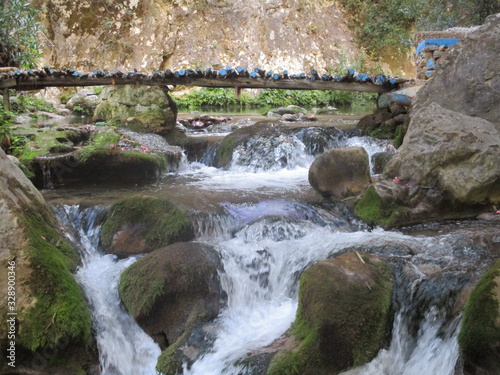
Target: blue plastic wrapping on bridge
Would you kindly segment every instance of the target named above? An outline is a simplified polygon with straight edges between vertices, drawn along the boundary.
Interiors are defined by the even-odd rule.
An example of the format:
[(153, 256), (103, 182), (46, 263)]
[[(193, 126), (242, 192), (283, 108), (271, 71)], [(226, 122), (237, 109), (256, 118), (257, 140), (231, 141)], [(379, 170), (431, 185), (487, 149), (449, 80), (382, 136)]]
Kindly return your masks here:
[(446, 47), (454, 46), (461, 39), (451, 38), (441, 38), (437, 39), (426, 39), (421, 42), (417, 47), (416, 50), (416, 54), (417, 54), (422, 50), (428, 47), (433, 45), (440, 46), (448, 46)]

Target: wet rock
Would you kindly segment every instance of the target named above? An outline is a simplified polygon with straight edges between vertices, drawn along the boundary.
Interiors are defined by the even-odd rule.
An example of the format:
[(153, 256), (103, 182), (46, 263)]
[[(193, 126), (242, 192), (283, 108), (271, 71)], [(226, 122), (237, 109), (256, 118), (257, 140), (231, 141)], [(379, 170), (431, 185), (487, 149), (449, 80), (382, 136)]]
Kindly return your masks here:
[(462, 327), (459, 336), (459, 343), (464, 363), (464, 374), (479, 374), (492, 375), (500, 373), (500, 261), (497, 261), (489, 271), (481, 278), (476, 286), (472, 291), (467, 302), (462, 321)]
[(156, 133), (160, 134), (175, 128), (177, 110), (174, 104), (159, 87), (154, 87), (126, 85), (119, 87), (106, 86), (100, 95), (102, 101), (97, 107), (93, 116), (94, 121), (112, 121), (137, 132)]
[(103, 223), (100, 238), (101, 244), (106, 251), (122, 258), (137, 254), (146, 253), (158, 248), (180, 241), (187, 241), (194, 237), (193, 228), (187, 213), (168, 201), (146, 196), (134, 196), (119, 201), (112, 205), (106, 215)]
[(372, 170), (374, 174), (381, 174), (383, 171), (387, 163), (391, 160), (395, 153), (391, 152), (380, 152), (372, 155), (371, 160), (373, 166)]
[[(53, 374), (57, 373), (62, 374), (82, 371), (98, 359), (84, 347), (92, 343), (91, 331), (92, 327), (91, 317), (83, 294), (73, 275), (79, 261), (78, 252), (69, 245), (60, 231), (53, 212), (40, 193), (17, 166), (0, 150), (0, 244), (0, 265), (4, 270), (0, 275), (0, 313), (6, 317), (12, 300), (9, 296), (9, 271), (15, 275), (15, 288), (16, 292), (15, 307), (15, 347), (16, 367), (22, 369), (22, 373)], [(0, 348), (5, 354), (11, 345), (8, 339), (8, 324), (1, 324), (0, 329)], [(12, 373), (12, 367), (8, 367), (6, 359), (1, 362), (0, 373)], [(52, 353), (70, 360), (62, 362), (58, 361), (49, 362), (48, 358), (53, 358)], [(41, 371), (39, 364), (42, 359), (46, 366)]]
[(327, 106), (329, 107), (321, 108), (317, 109), (315, 112), (316, 115), (332, 115), (338, 113), (338, 108), (333, 107), (331, 106)]
[[(276, 115), (282, 116), (285, 115), (296, 115), (301, 114), (305, 115), (307, 114), (307, 110), (303, 108), (293, 105), (289, 105), (291, 106), (276, 108), (278, 109), (273, 109), (271, 110), (267, 113), (268, 117), (273, 117)], [(269, 115), (271, 112), (271, 116)]]
[(333, 149), (321, 155), (314, 161), (309, 170), (309, 181), (312, 187), (322, 195), (327, 197), (331, 196), (338, 199), (342, 199), (352, 195), (356, 195), (364, 191), (371, 181), (369, 169), (368, 153), (361, 147), (350, 147), (346, 148), (339, 148)]
[(199, 243), (179, 243), (156, 250), (137, 261), (121, 275), (119, 291), (125, 306), (138, 323), (160, 346), (164, 350), (159, 359), (157, 368), (161, 373), (173, 374), (182, 370), (182, 361), (187, 358), (196, 359), (199, 351), (194, 347), (184, 352), (180, 349), (191, 334), (203, 324), (216, 318), (224, 302), (225, 296), (222, 290), (217, 270), (222, 266), (218, 256), (210, 246)]
[(72, 111), (76, 111), (89, 114), (93, 114), (98, 104), (100, 103), (101, 99), (89, 89), (82, 89), (66, 103), (66, 108)]
[(340, 257), (319, 262), (307, 269), (301, 276), (299, 294), (299, 305), (295, 322), (290, 332), (298, 342), (296, 348), (282, 351), (274, 357), (267, 374), (272, 375), (293, 373), (308, 374), (336, 374), (347, 369), (370, 361), (387, 342), (387, 334), (390, 329), (389, 325), (392, 290), (392, 272), (378, 257), (362, 253), (351, 252)]
[(314, 154), (327, 145), (331, 147), (338, 144), (340, 132), (332, 127), (318, 127), (316, 132), (313, 127), (304, 128), (303, 123), (285, 125), (272, 122), (261, 122), (251, 126), (244, 127), (235, 131), (224, 138), (217, 148), (215, 160), (215, 166), (226, 168), (230, 166), (232, 162), (237, 165), (249, 167), (250, 170), (278, 170), (286, 167), (305, 166), (302, 159), (299, 155), (303, 152), (303, 146), (307, 147), (305, 152)]

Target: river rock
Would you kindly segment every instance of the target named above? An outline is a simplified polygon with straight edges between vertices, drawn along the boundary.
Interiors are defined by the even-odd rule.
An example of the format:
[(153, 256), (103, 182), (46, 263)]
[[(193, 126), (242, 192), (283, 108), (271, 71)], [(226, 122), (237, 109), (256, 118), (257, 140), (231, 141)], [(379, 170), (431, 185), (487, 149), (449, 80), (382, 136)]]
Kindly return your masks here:
[[(0, 244), (0, 266), (3, 270), (0, 274), (0, 314), (5, 317), (5, 321), (0, 327), (0, 348), (4, 356), (0, 366), (0, 373), (13, 373), (7, 355), (11, 344), (7, 334), (15, 333), (15, 355), (14, 364), (19, 373), (47, 375), (82, 372), (98, 360), (84, 347), (92, 343), (92, 326), (91, 317), (83, 294), (73, 275), (79, 261), (79, 257), (76, 250), (68, 244), (59, 229), (54, 214), (40, 193), (17, 166), (0, 150)], [(11, 331), (7, 322), (7, 312), (15, 312), (15, 322)], [(56, 355), (67, 358), (67, 361), (52, 361)], [(9, 285), (15, 288), (9, 290)]]
[(387, 163), (391, 160), (394, 155), (394, 153), (388, 152), (379, 152), (372, 155), (371, 160), (373, 166), (372, 170), (374, 174), (381, 174), (383, 171)]
[(493, 266), (480, 280), (469, 296), (462, 320), (462, 327), (458, 338), (464, 364), (464, 372), (466, 375), (475, 374), (494, 375), (500, 373), (500, 261), (497, 261)]
[(338, 148), (332, 149), (316, 158), (309, 170), (309, 181), (312, 187), (322, 195), (327, 197), (331, 196), (338, 199), (342, 199), (354, 195), (362, 193), (371, 182), (368, 155), (366, 151), (361, 147), (349, 147), (345, 148)]
[(434, 102), (428, 106), (419, 108), (413, 113), (409, 128), (404, 141), (398, 152), (388, 164), (384, 173), (386, 177), (392, 178), (397, 177), (401, 180), (408, 180), (411, 185), (421, 187), (428, 187), (435, 186), (452, 201), (470, 205), (485, 202), (495, 203), (500, 201), (500, 129), (487, 120), (446, 109)]
[(169, 131), (175, 128), (176, 122), (177, 110), (174, 102), (166, 95), (162, 89), (155, 87), (126, 85), (118, 87), (109, 86), (104, 88), (100, 95), (102, 101), (97, 107), (93, 116), (94, 121), (111, 121), (127, 127), (134, 131), (156, 133), (161, 134)]
[(89, 89), (82, 89), (66, 103), (66, 108), (73, 111), (78, 110), (78, 112), (89, 114), (93, 114), (101, 99)]
[(114, 203), (106, 214), (100, 235), (100, 243), (106, 251), (122, 258), (137, 254), (146, 253), (158, 248), (166, 246), (176, 242), (191, 240), (194, 236), (193, 228), (187, 213), (168, 201), (152, 197), (142, 196), (132, 196)]
[(181, 345), (185, 343), (191, 333), (204, 322), (208, 322), (216, 318), (224, 302), (224, 296), (217, 271), (221, 266), (218, 256), (210, 246), (199, 243), (179, 243), (156, 250), (140, 259), (125, 271), (121, 276), (119, 290), (124, 305), (140, 326), (157, 342), (164, 351), (160, 357), (157, 368), (161, 372), (167, 374), (181, 373), (182, 356)]
[(351, 252), (337, 258), (321, 261), (310, 267), (300, 277), (299, 304), (296, 318), (291, 331), (297, 343), (295, 349), (285, 350), (276, 355), (267, 373), (269, 375), (276, 375), (297, 373), (302, 374), (336, 374), (347, 369), (367, 362), (374, 358), (380, 349), (388, 343), (388, 338), (392, 289), (392, 273), (379, 257), (362, 253)]

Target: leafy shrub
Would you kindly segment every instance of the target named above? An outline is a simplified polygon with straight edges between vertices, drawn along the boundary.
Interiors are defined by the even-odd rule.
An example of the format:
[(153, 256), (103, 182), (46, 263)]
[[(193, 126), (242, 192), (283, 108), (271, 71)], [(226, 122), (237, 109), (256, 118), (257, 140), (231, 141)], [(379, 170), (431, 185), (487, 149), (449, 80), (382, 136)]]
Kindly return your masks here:
[(45, 99), (41, 98), (36, 98), (30, 97), (24, 94), (18, 95), (16, 100), (13, 100), (11, 104), (12, 110), (15, 114), (21, 114), (31, 112), (40, 111), (55, 112), (54, 106), (48, 103)]
[(42, 32), (42, 28), (38, 21), (38, 10), (34, 7), (32, 7), (29, 1), (21, 0), (3, 0), (0, 6), (0, 52), (0, 66), (14, 66), (26, 68), (35, 68), (41, 56), (40, 50), (41, 46), (37, 39), (39, 33)]

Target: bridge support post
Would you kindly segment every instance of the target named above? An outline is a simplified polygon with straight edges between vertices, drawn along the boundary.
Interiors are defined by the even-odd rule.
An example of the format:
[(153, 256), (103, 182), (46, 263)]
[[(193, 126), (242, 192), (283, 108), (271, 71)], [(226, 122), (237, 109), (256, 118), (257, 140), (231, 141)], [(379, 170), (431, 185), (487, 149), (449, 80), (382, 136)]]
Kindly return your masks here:
[(10, 111), (10, 105), (9, 90), (8, 88), (4, 88), (3, 91), (3, 105), (4, 111)]
[(241, 95), (242, 89), (241, 87), (234, 87), (234, 94), (235, 98), (239, 100)]

